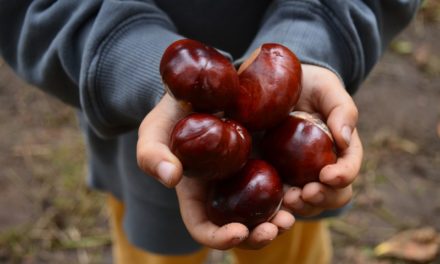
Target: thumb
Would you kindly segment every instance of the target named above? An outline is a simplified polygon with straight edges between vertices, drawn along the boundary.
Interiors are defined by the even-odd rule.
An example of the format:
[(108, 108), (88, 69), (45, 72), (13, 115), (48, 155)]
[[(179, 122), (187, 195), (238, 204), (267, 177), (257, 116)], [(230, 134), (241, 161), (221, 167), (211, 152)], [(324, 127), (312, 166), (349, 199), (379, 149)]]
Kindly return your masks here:
[(330, 112), (327, 119), (327, 124), (333, 135), (338, 147), (341, 149), (346, 149), (350, 145), (353, 132), (356, 126), (358, 118), (358, 111), (350, 96), (345, 103), (335, 106)]
[(140, 168), (146, 173), (152, 176), (168, 187), (174, 187), (180, 180), (182, 176), (182, 164), (174, 154), (169, 149), (170, 134), (174, 126), (178, 121), (189, 113), (189, 108), (184, 106), (175, 101), (170, 95), (166, 94), (156, 106), (144, 119), (139, 127), (137, 147), (137, 161)]
[(319, 110), (326, 118), (326, 122), (335, 140), (338, 147), (343, 150), (347, 148), (350, 144), (351, 139), (358, 120), (358, 110), (353, 100), (344, 87), (340, 79), (332, 72), (322, 68), (314, 71), (320, 71), (319, 78), (313, 79), (315, 94), (315, 108)]

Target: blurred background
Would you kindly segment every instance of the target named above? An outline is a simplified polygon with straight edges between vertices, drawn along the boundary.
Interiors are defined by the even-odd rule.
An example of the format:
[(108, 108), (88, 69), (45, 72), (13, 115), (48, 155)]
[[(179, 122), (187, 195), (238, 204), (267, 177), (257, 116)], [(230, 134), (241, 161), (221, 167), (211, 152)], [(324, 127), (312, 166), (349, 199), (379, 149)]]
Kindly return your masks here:
[[(329, 221), (334, 243), (334, 263), (440, 263), (439, 251), (440, 241), (440, 22), (440, 0), (428, 0), (410, 26), (396, 38), (380, 62), (354, 97), (360, 111), (359, 131), (365, 148), (365, 157), (360, 176), (355, 183), (354, 208), (343, 216)], [(85, 184), (85, 162), (84, 147), (73, 110), (18, 79), (4, 62), (0, 61), (0, 263), (111, 263), (111, 246), (103, 194), (88, 190)], [(215, 250), (207, 263), (230, 263), (230, 256)]]

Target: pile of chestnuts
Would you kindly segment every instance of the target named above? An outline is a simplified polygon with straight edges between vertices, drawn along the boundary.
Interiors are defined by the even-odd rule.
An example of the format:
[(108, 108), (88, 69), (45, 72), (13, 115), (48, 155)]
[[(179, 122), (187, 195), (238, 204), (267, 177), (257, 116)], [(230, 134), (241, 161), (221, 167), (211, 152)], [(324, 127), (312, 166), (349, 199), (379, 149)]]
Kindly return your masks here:
[(301, 64), (293, 52), (280, 44), (266, 43), (259, 48), (236, 70), (233, 64), (217, 50), (195, 40), (183, 39), (171, 44), (164, 53), (160, 65), (160, 73), (167, 91), (177, 100), (190, 104), (193, 112), (178, 122), (171, 133), (170, 148), (183, 164), (185, 176), (203, 179), (211, 182), (208, 202), (206, 208), (209, 219), (218, 226), (233, 222), (240, 222), (251, 228), (270, 219), (280, 207), (283, 195), (283, 183), (300, 187), (310, 182), (319, 181), (319, 172), (325, 165), (337, 162), (336, 150), (333, 139), (325, 123), (313, 115), (298, 111), (292, 112), (300, 96), (302, 76)]

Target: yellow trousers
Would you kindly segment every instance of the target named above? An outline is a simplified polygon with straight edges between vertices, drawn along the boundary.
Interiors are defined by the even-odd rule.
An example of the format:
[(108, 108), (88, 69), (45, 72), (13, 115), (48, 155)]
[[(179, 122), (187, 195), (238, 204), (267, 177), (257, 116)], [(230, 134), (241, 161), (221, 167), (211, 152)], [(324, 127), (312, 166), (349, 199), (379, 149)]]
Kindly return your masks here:
[[(292, 228), (292, 229), (276, 238), (271, 244), (260, 250), (245, 250), (235, 248), (231, 250), (235, 264), (267, 264), (275, 263), (280, 264), (326, 264), (331, 262), (332, 250), (328, 228), (324, 221), (297, 221)], [(173, 256), (161, 255), (150, 253), (137, 248), (130, 244), (127, 239), (122, 227), (122, 223), (124, 212), (124, 204), (110, 195), (107, 202), (110, 210), (111, 227), (113, 242), (113, 258), (115, 264), (195, 264), (204, 263), (209, 252), (209, 248), (203, 248), (198, 252), (186, 255)]]

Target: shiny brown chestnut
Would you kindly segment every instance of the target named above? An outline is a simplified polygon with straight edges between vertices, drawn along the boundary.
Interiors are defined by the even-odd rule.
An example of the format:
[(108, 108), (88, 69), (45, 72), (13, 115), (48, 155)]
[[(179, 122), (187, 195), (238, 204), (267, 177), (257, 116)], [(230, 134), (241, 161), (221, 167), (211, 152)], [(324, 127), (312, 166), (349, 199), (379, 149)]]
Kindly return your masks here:
[(232, 108), (226, 110), (226, 114), (243, 125), (250, 130), (264, 130), (274, 126), (288, 116), (298, 100), (301, 92), (302, 72), (301, 65), (295, 54), (286, 47), (282, 45), (274, 43), (268, 43), (263, 45), (252, 54), (249, 59), (242, 64), (238, 71), (240, 86), (239, 92)]
[(336, 149), (333, 138), (328, 128), (324, 122), (318, 118), (308, 113), (299, 111), (295, 111), (290, 114), (288, 118), (276, 127), (266, 132), (262, 142), (263, 155), (277, 170), (284, 181), (293, 186), (302, 187), (308, 183), (313, 182), (319, 182), (319, 175), (322, 168), (327, 165), (335, 163), (337, 159)]
[(183, 164), (184, 172), (186, 176), (202, 178), (210, 180), (227, 178), (241, 169), (245, 164), (249, 156), (251, 149), (251, 137), (245, 128), (239, 124), (231, 120), (223, 120), (215, 116), (208, 114), (194, 113), (179, 121), (175, 126), (171, 134), (170, 148)]
[(239, 173), (223, 181), (217, 182), (213, 185), (208, 196), (207, 211), (208, 218), (214, 223), (220, 226), (233, 222), (239, 222), (251, 229), (256, 226), (271, 219), (279, 209), (283, 195), (283, 188), (281, 180), (276, 171), (270, 164), (262, 160), (251, 159)]
[(162, 57), (160, 65), (160, 72), (164, 84), (169, 93), (173, 95), (178, 100), (189, 102), (195, 111), (212, 113), (222, 111), (230, 106), (239, 85), (238, 77), (235, 69), (230, 61), (215, 49), (194, 40), (186, 39), (182, 39), (171, 44), (165, 51)]

